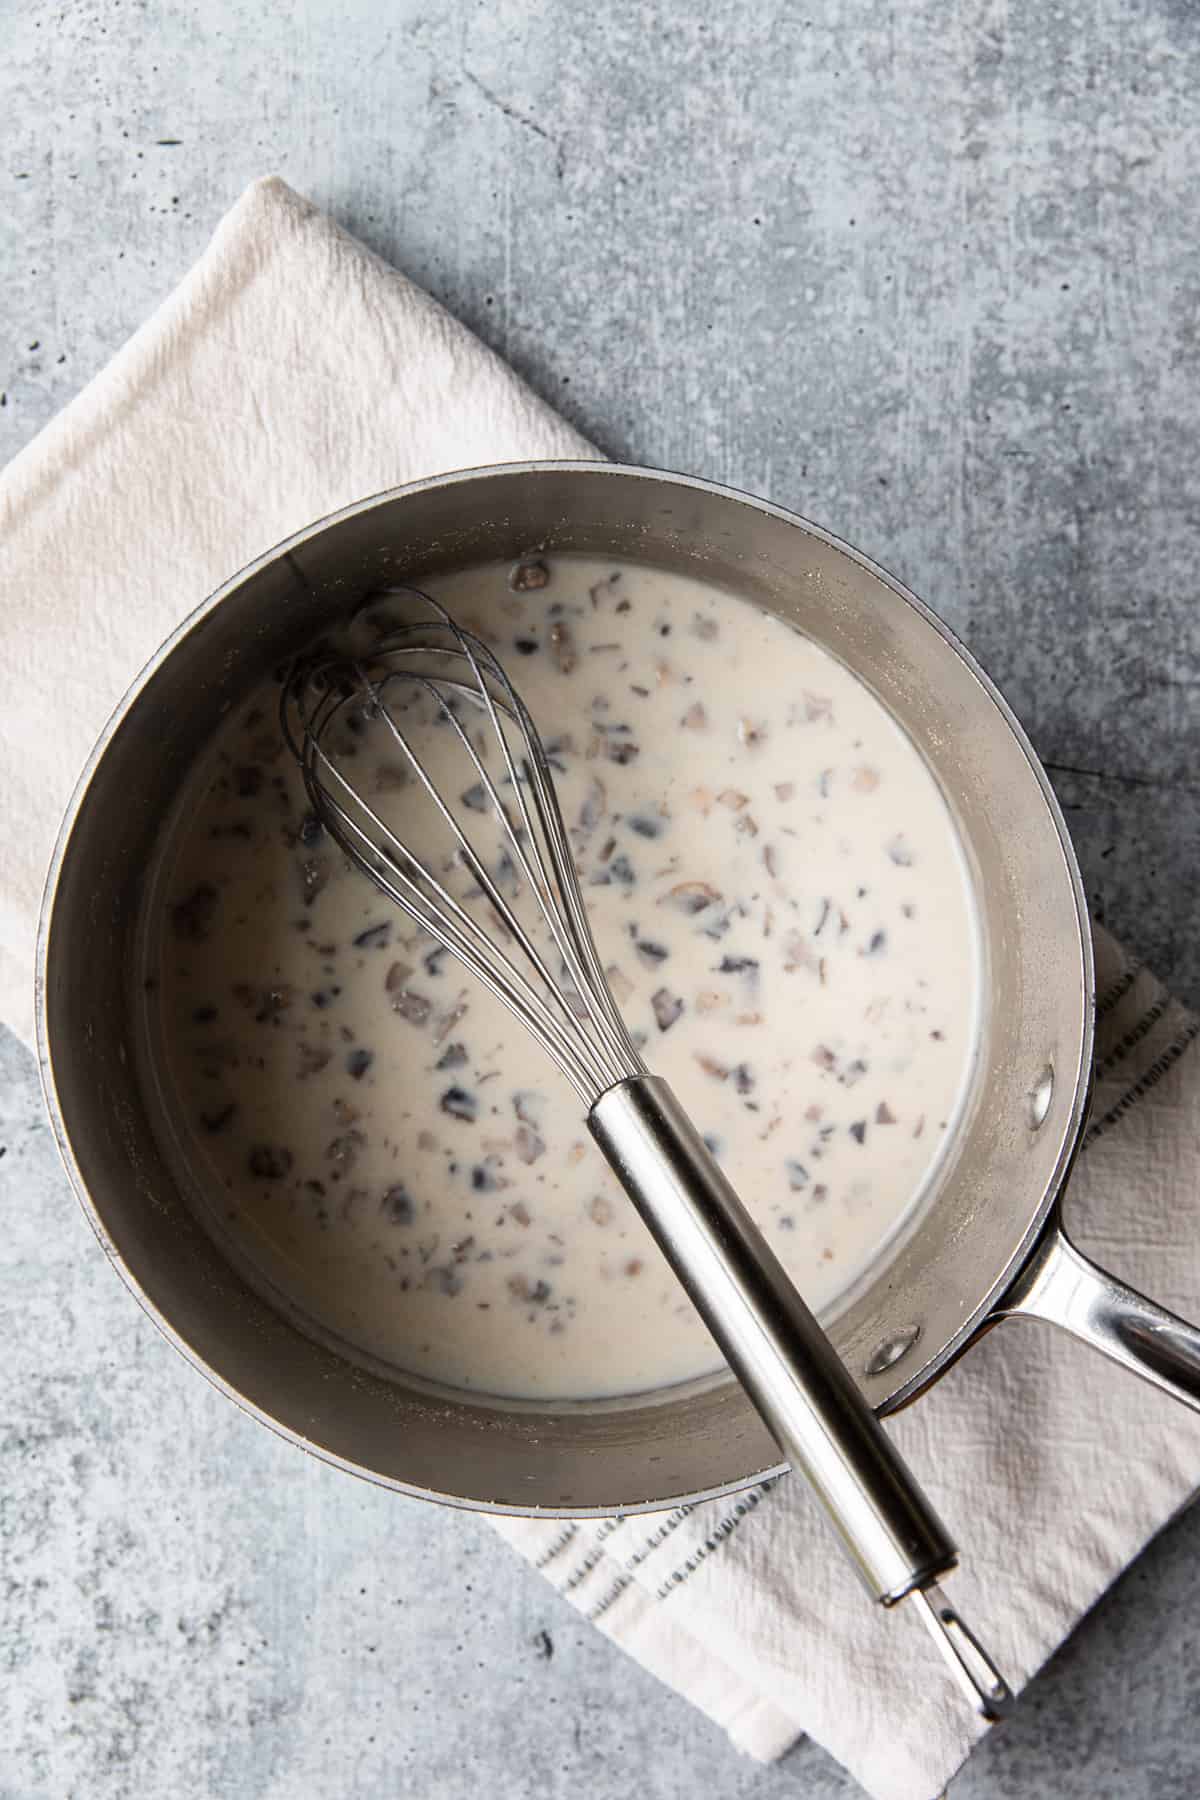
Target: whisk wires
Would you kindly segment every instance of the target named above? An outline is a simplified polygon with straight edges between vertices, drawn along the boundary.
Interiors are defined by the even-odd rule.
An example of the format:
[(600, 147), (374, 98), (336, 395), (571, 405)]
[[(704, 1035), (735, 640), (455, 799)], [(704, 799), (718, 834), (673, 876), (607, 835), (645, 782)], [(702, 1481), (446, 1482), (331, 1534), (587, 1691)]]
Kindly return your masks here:
[[(284, 735), (300, 766), (311, 808), (332, 839), (374, 885), (449, 952), (533, 1033), (588, 1107), (613, 1084), (647, 1071), (613, 998), (589, 925), (569, 835), (557, 797), (549, 758), (528, 710), (491, 648), (424, 591), (404, 585), (373, 594), (355, 617), (361, 622), (380, 601), (400, 598), (421, 603), (421, 616), (389, 627), (361, 654), (327, 651), (295, 663), (285, 683), (280, 709)], [(433, 806), (454, 862), (468, 871), (475, 886), (465, 905), (414, 848), (402, 817), (388, 816), (348, 770), (338, 742), (378, 723)], [(463, 801), (448, 800), (402, 720), (414, 695), (432, 701), (435, 721), (449, 728), (477, 778), (475, 813), (491, 813), (506, 845), (498, 877), (463, 826)], [(523, 881), (561, 966), (555, 973), (514, 905)], [(503, 768), (498, 782), (486, 764), (486, 742), (498, 744)], [(478, 744), (461, 716), (482, 715), (485, 731)], [(504, 863), (513, 878), (513, 896), (504, 893)]]

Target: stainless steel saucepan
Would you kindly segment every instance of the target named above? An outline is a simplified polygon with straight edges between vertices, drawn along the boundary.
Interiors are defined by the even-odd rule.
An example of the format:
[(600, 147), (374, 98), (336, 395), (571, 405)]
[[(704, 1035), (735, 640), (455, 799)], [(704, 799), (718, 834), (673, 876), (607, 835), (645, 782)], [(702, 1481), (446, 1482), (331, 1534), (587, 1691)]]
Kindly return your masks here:
[(304, 531), (252, 565), (191, 615), (133, 684), (91, 756), (63, 826), (45, 894), (38, 962), (40, 1056), (47, 1099), (67, 1169), (105, 1250), (163, 1332), (217, 1385), (266, 1423), (335, 1464), (407, 1492), (483, 1509), (589, 1515), (667, 1506), (754, 1482), (778, 1467), (778, 1452), (742, 1390), (728, 1378), (602, 1403), (506, 1403), (465, 1396), (370, 1372), (313, 1339), (246, 1285), (196, 1221), (158, 1146), (151, 1099), (139, 1081), (133, 931), (173, 799), (218, 719), (268, 671), (371, 588), (544, 549), (643, 562), (717, 581), (805, 632), (865, 680), (910, 734), (939, 780), (963, 835), (982, 917), (989, 997), (974, 1096), (921, 1212), (826, 1328), (872, 1405), (886, 1412), (918, 1395), (988, 1325), (1017, 1313), (1052, 1320), (1189, 1404), (1200, 1408), (1200, 1332), (1093, 1266), (1063, 1236), (1058, 1203), (1084, 1126), (1091, 1072), (1094, 979), (1083, 889), (1060, 809), (1019, 725), (970, 655), (918, 600), (867, 559), (791, 513), (705, 482), (605, 464), (535, 463), (442, 477), (366, 501)]

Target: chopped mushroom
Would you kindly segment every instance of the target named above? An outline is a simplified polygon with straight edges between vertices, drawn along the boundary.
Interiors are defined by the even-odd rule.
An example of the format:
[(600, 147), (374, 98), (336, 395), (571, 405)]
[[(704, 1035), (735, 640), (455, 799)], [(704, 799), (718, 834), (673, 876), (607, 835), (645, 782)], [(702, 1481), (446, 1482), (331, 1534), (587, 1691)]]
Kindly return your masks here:
[(537, 559), (525, 559), (514, 565), (509, 576), (509, 586), (514, 592), (521, 593), (543, 589), (548, 585), (550, 578), (549, 571), (545, 563)]
[(722, 895), (715, 887), (704, 881), (693, 880), (676, 884), (664, 895), (660, 896), (657, 905), (668, 905), (687, 916), (695, 916), (722, 900)]
[(665, 987), (660, 987), (652, 997), (652, 1005), (659, 1030), (665, 1033), (676, 1023), (684, 1010), (684, 1001)]

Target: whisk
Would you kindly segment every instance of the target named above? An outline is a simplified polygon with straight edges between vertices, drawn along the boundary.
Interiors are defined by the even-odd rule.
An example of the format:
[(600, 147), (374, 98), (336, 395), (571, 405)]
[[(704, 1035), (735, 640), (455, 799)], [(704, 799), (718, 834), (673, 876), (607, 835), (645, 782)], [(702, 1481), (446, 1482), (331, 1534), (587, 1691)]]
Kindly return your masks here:
[[(418, 604), (418, 616), (386, 622), (362, 651), (330, 648), (297, 661), (286, 680), (281, 706), (284, 735), (301, 768), (312, 811), (353, 864), (517, 1016), (570, 1083), (586, 1111), (587, 1126), (785, 1457), (808, 1481), (866, 1588), (885, 1608), (911, 1596), (970, 1703), (988, 1719), (1007, 1711), (1012, 1696), (994, 1664), (937, 1584), (958, 1562), (954, 1543), (666, 1081), (650, 1073), (620, 1014), (593, 938), (546, 748), (526, 707), (489, 645), (418, 588), (392, 587), (370, 597), (356, 616), (351, 636), (368, 628), (380, 602)], [(443, 852), (422, 854), (412, 843), (407, 803), (395, 818), (356, 778), (354, 757), (368, 724), (400, 755), (410, 802), (413, 783), (431, 805)], [(469, 805), (447, 798), (410, 734), (413, 704), (451, 735), (476, 777)], [(484, 819), (492, 819), (504, 852), (494, 867), (476, 840)], [(528, 892), (543, 930), (530, 934), (508, 890)], [(445, 877), (460, 874), (457, 894)]]

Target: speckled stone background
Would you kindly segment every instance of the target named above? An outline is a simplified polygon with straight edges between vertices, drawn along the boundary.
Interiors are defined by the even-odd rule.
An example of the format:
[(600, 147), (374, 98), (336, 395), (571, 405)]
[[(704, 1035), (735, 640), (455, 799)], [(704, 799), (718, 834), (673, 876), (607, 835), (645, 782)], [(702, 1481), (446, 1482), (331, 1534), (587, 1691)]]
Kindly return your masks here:
[[(891, 566), (965, 633), (1022, 714), (1069, 810), (1096, 911), (1193, 1003), (1200, 1002), (1197, 562), (1200, 551), (1200, 9), (1190, 0), (941, 0), (654, 4), (654, 0), (445, 0), (111, 4), (0, 0), (0, 460), (19, 449), (157, 305), (249, 178), (277, 170), (438, 295), (611, 454), (728, 480), (799, 508)], [(57, 1167), (27, 1052), (0, 1041), (0, 1344), (0, 1795), (5, 1800), (348, 1800), (355, 1795), (676, 1800), (832, 1800), (858, 1790), (811, 1745), (762, 1771), (603, 1641), (474, 1522), (373, 1491), (302, 1457), (219, 1400), (156, 1335), (103, 1264)], [(1200, 1788), (1200, 1514), (1170, 1528), (1080, 1630), (952, 1786), (952, 1800), (1193, 1800)]]

